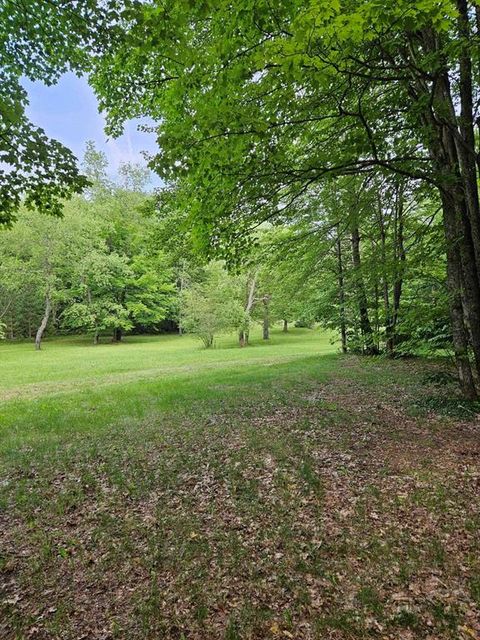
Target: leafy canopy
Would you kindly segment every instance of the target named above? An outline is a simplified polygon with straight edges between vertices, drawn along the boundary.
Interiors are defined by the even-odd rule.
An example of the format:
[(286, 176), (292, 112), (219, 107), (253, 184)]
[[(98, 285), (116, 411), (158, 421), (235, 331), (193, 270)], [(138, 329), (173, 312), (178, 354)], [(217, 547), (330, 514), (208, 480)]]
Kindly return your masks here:
[(79, 73), (89, 70), (93, 57), (101, 48), (105, 50), (115, 33), (115, 23), (118, 19), (120, 2), (103, 3), (96, 0), (31, 0), (24, 2), (1, 0), (0, 5), (0, 224), (9, 224), (14, 220), (23, 201), (28, 209), (35, 208), (44, 213), (61, 215), (61, 200), (81, 191), (87, 184), (86, 178), (79, 173), (75, 156), (62, 143), (51, 139), (27, 117), (28, 95), (21, 83), (23, 78), (51, 85), (57, 81), (62, 73), (70, 70)]

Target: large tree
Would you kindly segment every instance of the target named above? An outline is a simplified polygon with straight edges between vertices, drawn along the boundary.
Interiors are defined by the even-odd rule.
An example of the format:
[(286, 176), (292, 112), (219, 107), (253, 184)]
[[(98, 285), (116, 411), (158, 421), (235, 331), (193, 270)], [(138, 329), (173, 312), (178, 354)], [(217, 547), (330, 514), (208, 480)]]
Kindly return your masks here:
[(475, 130), (479, 62), (478, 27), (480, 12), (477, 3), (464, 0), (401, 0), (391, 3), (362, 0), (282, 0), (274, 5), (267, 1), (231, 3), (223, 0), (214, 3), (139, 3), (126, 19), (120, 44), (99, 59), (92, 81), (108, 114), (111, 132), (118, 132), (125, 117), (148, 114), (159, 121), (158, 138), (162, 152), (151, 164), (167, 180), (182, 181), (185, 200), (203, 243), (219, 255), (231, 258), (254, 226), (266, 219), (285, 217), (292, 206), (326, 176), (381, 171), (424, 181), (436, 188), (442, 203), (447, 247), (451, 317), (457, 364), (464, 393), (472, 399), (476, 395), (468, 354), (469, 344), (473, 350), (478, 371), (480, 365), (480, 216), (477, 180), (477, 144)]

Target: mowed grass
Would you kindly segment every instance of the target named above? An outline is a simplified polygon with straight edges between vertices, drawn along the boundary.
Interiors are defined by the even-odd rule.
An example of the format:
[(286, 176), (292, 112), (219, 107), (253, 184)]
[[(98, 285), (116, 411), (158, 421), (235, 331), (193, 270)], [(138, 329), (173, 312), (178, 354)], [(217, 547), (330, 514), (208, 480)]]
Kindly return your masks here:
[(219, 336), (215, 342), (215, 348), (204, 349), (199, 341), (189, 336), (129, 336), (120, 345), (106, 341), (94, 346), (87, 338), (77, 337), (45, 341), (41, 351), (36, 353), (30, 343), (0, 345), (0, 399), (2, 406), (0, 421), (0, 454), (15, 455), (24, 445), (35, 446), (36, 450), (50, 447), (54, 439), (65, 440), (75, 433), (100, 430), (119, 421), (143, 419), (152, 412), (175, 410), (183, 413), (233, 394), (236, 386), (248, 385), (252, 394), (256, 393), (256, 385), (287, 376), (301, 375), (304, 358), (336, 353), (337, 349), (331, 334), (319, 330), (295, 329), (286, 334), (274, 329), (268, 342), (261, 340), (259, 331), (253, 331), (249, 348), (239, 348), (235, 336)]
[(340, 355), (329, 334), (318, 330), (295, 329), (285, 335), (275, 329), (268, 344), (256, 332), (249, 348), (239, 349), (233, 336), (219, 338), (216, 349), (205, 350), (189, 336), (128, 337), (123, 345), (93, 345), (81, 338), (46, 341), (40, 354), (27, 344), (0, 346), (0, 458), (3, 466), (0, 481), (0, 638), (13, 639), (244, 639), (470, 639), (480, 637), (480, 438), (478, 421), (463, 422), (422, 410), (431, 396), (444, 397), (455, 390), (426, 385), (425, 376), (435, 365), (423, 361), (397, 362)]

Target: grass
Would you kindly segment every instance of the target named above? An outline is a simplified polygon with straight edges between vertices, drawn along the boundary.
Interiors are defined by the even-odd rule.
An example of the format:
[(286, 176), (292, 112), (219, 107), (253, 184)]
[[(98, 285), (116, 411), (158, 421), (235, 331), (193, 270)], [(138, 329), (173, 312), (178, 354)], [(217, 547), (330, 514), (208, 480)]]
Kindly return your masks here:
[(101, 430), (113, 423), (144, 419), (152, 413), (174, 410), (185, 412), (193, 405), (209, 403), (230, 396), (236, 386), (262, 384), (281, 377), (301, 374), (303, 360), (325, 354), (332, 357), (336, 350), (329, 334), (299, 329), (289, 335), (287, 341), (280, 331), (273, 331), (268, 345), (254, 336), (249, 349), (239, 349), (234, 337), (224, 336), (217, 339), (215, 349), (204, 349), (194, 338), (186, 336), (129, 337), (120, 345), (109, 343), (94, 346), (85, 338), (56, 339), (45, 343), (42, 352), (35, 352), (30, 343), (0, 345), (0, 396), (3, 400), (0, 428), (0, 454), (15, 455), (21, 446), (33, 446), (37, 449), (49, 448), (55, 440), (64, 440), (76, 433)]
[(330, 335), (316, 331), (298, 329), (285, 341), (281, 332), (274, 330), (267, 346), (259, 339), (253, 341), (248, 349), (239, 349), (234, 336), (224, 336), (217, 338), (214, 349), (204, 349), (193, 337), (170, 335), (158, 337), (144, 336), (127, 337), (121, 344), (104, 343), (94, 347), (85, 337), (73, 337), (45, 341), (42, 352), (34, 352), (30, 343), (0, 345), (2, 376), (0, 380), (0, 390), (4, 398), (30, 398), (50, 394), (90, 388), (92, 384), (99, 386), (132, 382), (175, 375), (190, 374), (208, 369), (248, 364), (263, 364), (267, 366), (281, 361), (285, 362), (315, 353), (334, 353), (335, 347), (331, 344)]
[(396, 362), (340, 356), (326, 333), (298, 328), (285, 335), (275, 330), (268, 345), (256, 334), (250, 347), (239, 350), (233, 337), (221, 337), (213, 350), (204, 350), (191, 337), (128, 337), (124, 344), (94, 346), (82, 338), (47, 341), (39, 354), (29, 344), (0, 345), (0, 394), (3, 398), (0, 421), (0, 535), (0, 638), (254, 639), (473, 638), (480, 637), (479, 450), (478, 425), (447, 415), (411, 410), (433, 390), (426, 382), (433, 366), (421, 361)]

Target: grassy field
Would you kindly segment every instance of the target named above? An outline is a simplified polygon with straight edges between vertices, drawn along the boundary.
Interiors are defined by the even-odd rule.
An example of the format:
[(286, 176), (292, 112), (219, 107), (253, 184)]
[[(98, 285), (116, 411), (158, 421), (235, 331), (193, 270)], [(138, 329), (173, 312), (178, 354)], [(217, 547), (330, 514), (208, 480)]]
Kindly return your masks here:
[(285, 335), (275, 330), (268, 345), (255, 335), (250, 348), (238, 349), (234, 337), (219, 338), (215, 349), (205, 351), (191, 337), (128, 337), (124, 344), (91, 345), (86, 338), (48, 340), (39, 354), (28, 343), (0, 345), (0, 536), (0, 638), (124, 639), (357, 639), (480, 638), (480, 430), (474, 416), (466, 420), (433, 411), (455, 389), (426, 382), (439, 365), (420, 361), (396, 361), (340, 356), (326, 333), (297, 328)]
[(273, 331), (268, 345), (261, 340), (259, 332), (254, 333), (249, 349), (240, 349), (234, 335), (217, 338), (214, 349), (204, 349), (198, 340), (188, 336), (129, 337), (121, 344), (105, 343), (95, 346), (86, 338), (71, 338), (46, 341), (41, 352), (35, 352), (30, 343), (0, 345), (0, 398), (4, 401), (0, 426), (0, 453), (14, 456), (22, 445), (34, 446), (36, 450), (51, 447), (52, 440), (65, 440), (80, 432), (101, 430), (120, 421), (139, 420), (157, 412), (172, 411), (186, 412), (201, 406), (206, 406), (232, 394), (237, 386), (252, 385), (251, 393), (255, 394), (255, 384), (267, 384), (276, 379), (301, 373), (303, 359), (319, 355), (333, 354), (337, 349), (329, 334), (308, 329), (291, 332), (286, 340), (280, 331)]

